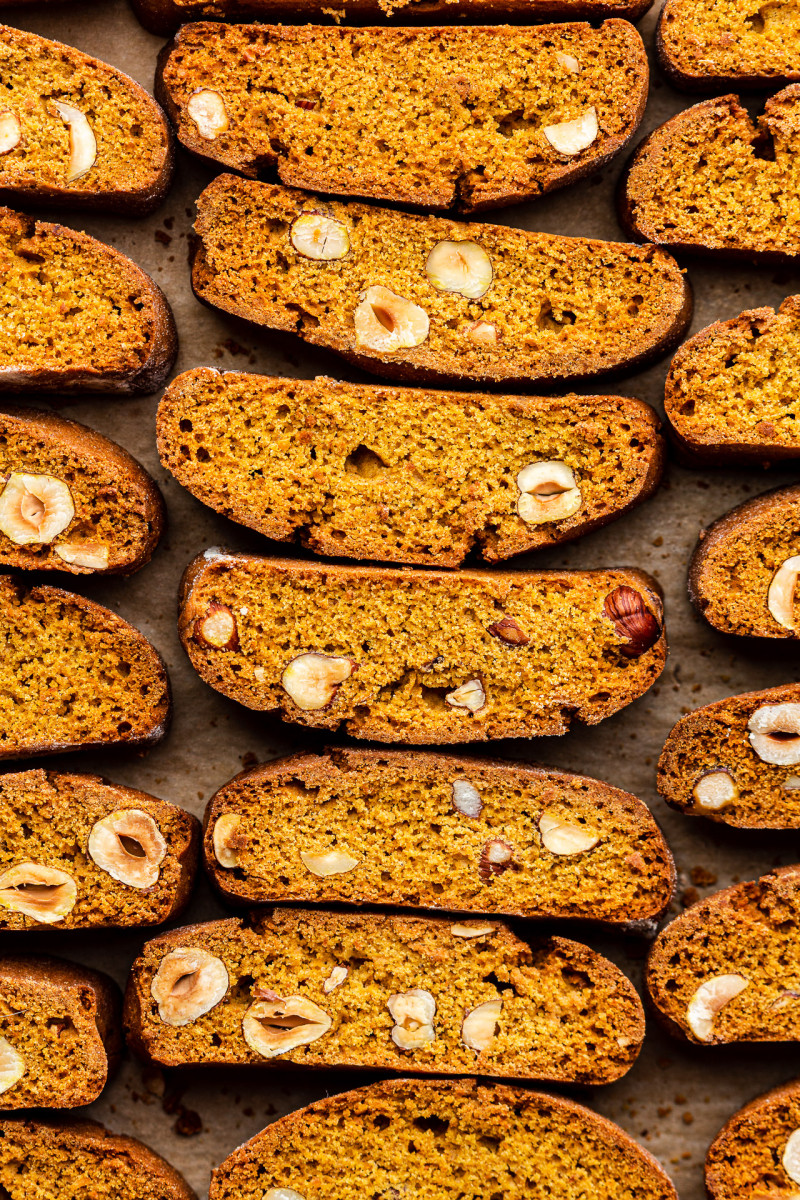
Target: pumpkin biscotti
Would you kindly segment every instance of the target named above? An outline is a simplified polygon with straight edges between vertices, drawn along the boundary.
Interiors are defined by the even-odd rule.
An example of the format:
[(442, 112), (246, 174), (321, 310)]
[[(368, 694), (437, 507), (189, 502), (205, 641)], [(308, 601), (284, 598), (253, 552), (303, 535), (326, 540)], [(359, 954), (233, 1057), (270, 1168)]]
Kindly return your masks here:
[(599, 1084), (622, 1077), (634, 1063), (644, 1036), (644, 1014), (637, 993), (626, 977), (609, 961), (582, 944), (560, 938), (544, 939), (529, 945), (496, 921), (465, 933), (463, 924), (444, 919), (274, 909), (270, 915), (216, 921), (175, 930), (149, 941), (132, 967), (125, 1000), (125, 1025), (130, 1046), (146, 1060), (164, 1066), (229, 1064), (352, 1067), (425, 1073), (468, 1074)]
[(26, 587), (19, 578), (0, 574), (0, 635), (4, 649), (0, 671), (0, 759), (66, 752), (109, 745), (146, 746), (156, 743), (165, 733), (171, 706), (168, 676), (160, 655), (141, 633), (112, 611), (79, 595), (48, 586)]
[(657, 1012), (671, 1033), (697, 1043), (770, 1042), (800, 1041), (800, 929), (800, 865), (779, 868), (756, 881), (739, 884), (723, 890), (692, 906), (662, 931), (651, 949), (646, 974), (647, 989)]
[(658, 1162), (615, 1124), (570, 1100), (501, 1085), (481, 1086), (474, 1080), (437, 1081), (401, 1079), (385, 1081), (323, 1099), (279, 1119), (236, 1150), (212, 1173), (210, 1200), (321, 1200), (327, 1193), (341, 1200), (359, 1200), (366, 1195), (386, 1197), (420, 1194), (419, 1181), (423, 1179), (425, 1200), (459, 1200), (467, 1196), (547, 1196), (554, 1200), (570, 1200), (590, 1196), (597, 1200), (677, 1200), (677, 1193)]
[(369, 205), (326, 200), (299, 191), (222, 174), (199, 197), (192, 284), (199, 300), (259, 325), (295, 334), (381, 376), (422, 382), (558, 384), (634, 368), (668, 351), (679, 339), (689, 320), (692, 299), (688, 283), (672, 257), (655, 248), (528, 232), (503, 226), (457, 223), (445, 218), (415, 215)]
[(669, 805), (691, 816), (701, 816), (739, 828), (772, 829), (800, 829), (800, 684), (793, 684), (730, 697), (705, 706), (681, 718), (668, 737), (659, 761), (658, 790)]
[(705, 1165), (705, 1181), (710, 1200), (739, 1200), (743, 1197), (786, 1199), (797, 1195), (800, 1182), (800, 1082), (794, 1081), (778, 1087), (752, 1101), (732, 1116), (709, 1147)]
[(798, 46), (800, 15), (792, 3), (764, 3), (758, 0), (667, 0), (659, 16), (656, 40), (660, 64), (674, 86), (684, 90), (699, 92), (719, 90), (728, 87), (761, 89), (800, 80), (800, 53)]
[(162, 202), (170, 186), (173, 170), (173, 152), (169, 126), (159, 106), (135, 81), (118, 70), (71, 47), (7, 25), (0, 25), (0, 56), (3, 68), (3, 98), (0, 107), (0, 200), (13, 202), (52, 203), (136, 214), (149, 213)]
[[(669, 849), (647, 807), (634, 796), (596, 780), (541, 768), (428, 753), (344, 749), (277, 759), (236, 776), (210, 799), (205, 816), (205, 862), (212, 880), (226, 900), (241, 904), (299, 901), (317, 903), (365, 903), (550, 918), (586, 918), (652, 930), (673, 896), (674, 867)], [(481, 929), (465, 925), (464, 936)]]
[(195, 559), (184, 575), (178, 624), (183, 645), (200, 677), (223, 694), (254, 710), (278, 711), (284, 719), (315, 728), (345, 730), (354, 737), (416, 743), (444, 743), (565, 733), (573, 719), (593, 725), (642, 695), (660, 675), (666, 655), (662, 608), (654, 580), (635, 570), (512, 572), (465, 571), (460, 573), (325, 565), (211, 551)]
[(350, 384), (329, 379), (295, 380), (199, 368), (179, 376), (170, 384), (158, 408), (157, 429), (160, 459), (184, 487), (209, 506), (275, 540), (299, 539), (313, 551), (329, 555), (440, 566), (458, 566), (476, 544), (485, 560), (494, 561), (575, 538), (621, 515), (653, 493), (662, 472), (663, 445), (655, 412), (641, 401), (620, 397), (512, 397)]
[(0, 930), (123, 928), (158, 925), (177, 917), (188, 902), (196, 867), (200, 837), (199, 821), (183, 809), (131, 788), (113, 784), (94, 776), (31, 770), (0, 775), (0, 827), (5, 832), (0, 848)]
[(0, 957), (0, 1110), (39, 1108), (70, 1108), (88, 1104), (97, 1099), (120, 1058), (119, 993), (113, 981), (104, 974), (57, 958)]

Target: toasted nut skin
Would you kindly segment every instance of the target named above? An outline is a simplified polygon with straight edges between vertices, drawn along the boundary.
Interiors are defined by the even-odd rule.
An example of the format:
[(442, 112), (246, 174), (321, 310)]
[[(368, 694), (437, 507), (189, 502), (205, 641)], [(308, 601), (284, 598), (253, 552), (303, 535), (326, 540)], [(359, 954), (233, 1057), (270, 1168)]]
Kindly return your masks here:
[(606, 596), (604, 604), (604, 614), (613, 622), (618, 633), (628, 640), (628, 645), (619, 647), (619, 651), (624, 657), (633, 658), (638, 657), (652, 647), (661, 635), (661, 626), (651, 612), (646, 607), (643, 599), (637, 590), (622, 584)]
[(109, 563), (109, 547), (103, 543), (77, 542), (71, 543), (64, 542), (54, 545), (54, 553), (69, 565), (88, 570), (106, 570)]
[(455, 810), (472, 819), (478, 819), (482, 813), (483, 804), (480, 794), (476, 788), (468, 781), (459, 779), (452, 782), (452, 803)]
[(442, 240), (434, 246), (427, 257), (425, 269), (430, 282), (440, 291), (453, 292), (466, 298), (477, 299), (486, 294), (493, 282), (493, 270), (490, 257), (481, 245), (473, 241), (454, 241)]
[(94, 824), (89, 834), (88, 852), (95, 864), (118, 881), (132, 887), (142, 889), (150, 888), (158, 882), (161, 864), (167, 853), (167, 844), (153, 818), (141, 809), (118, 809)]
[(323, 983), (323, 993), (328, 994), (341, 985), (347, 977), (348, 973), (348, 968), (341, 965), (337, 965), (332, 970), (330, 975)]
[(235, 650), (239, 649), (238, 629), (236, 619), (232, 611), (228, 606), (213, 602), (204, 616), (195, 622), (194, 633), (195, 640), (212, 648), (224, 650)]
[(462, 1040), (468, 1047), (478, 1052), (482, 1052), (489, 1048), (496, 1035), (497, 1024), (502, 1011), (503, 1003), (502, 999), (496, 998), (485, 1002), (468, 1012), (462, 1024), (461, 1034)]
[(716, 1014), (731, 1000), (740, 994), (750, 982), (738, 974), (729, 974), (712, 978), (700, 985), (693, 995), (687, 1008), (687, 1022), (696, 1039), (702, 1042), (709, 1042), (713, 1040), (714, 1034), (713, 1025)]
[(569, 856), (587, 852), (595, 847), (599, 841), (599, 835), (594, 831), (585, 827), (569, 823), (552, 813), (544, 812), (539, 821), (539, 828), (545, 848), (556, 855)]
[(330, 1016), (316, 1004), (304, 997), (293, 996), (285, 998), (256, 1000), (246, 1011), (242, 1021), (243, 1035), (249, 1047), (263, 1057), (272, 1058), (287, 1053), (298, 1046), (311, 1043), (327, 1033), (332, 1023)]
[(588, 148), (597, 138), (599, 131), (596, 109), (592, 106), (578, 117), (572, 120), (544, 127), (542, 131), (546, 139), (557, 152), (566, 156), (573, 156)]
[(354, 322), (356, 346), (379, 353), (393, 353), (400, 349), (416, 347), (425, 341), (429, 332), (429, 317), (421, 307), (380, 285), (375, 285), (368, 288), (359, 298), (359, 303), (354, 312)]
[(86, 115), (74, 106), (60, 101), (54, 101), (53, 106), (57, 113), (69, 128), (70, 150), (67, 179), (67, 183), (71, 183), (86, 174), (95, 163), (97, 156), (97, 142)]
[(26, 1069), (24, 1059), (10, 1042), (5, 1037), (0, 1037), (0, 1094), (7, 1091), (22, 1078)]
[(173, 1026), (187, 1025), (215, 1007), (225, 997), (229, 984), (228, 972), (222, 960), (201, 948), (179, 947), (169, 953), (163, 958), (151, 983), (151, 994), (158, 1006), (159, 1016), (164, 1023)]
[(53, 924), (63, 920), (71, 911), (76, 903), (77, 887), (74, 879), (65, 871), (32, 862), (23, 862), (12, 867), (0, 874), (0, 908), (23, 914), (42, 924)]
[(781, 1160), (784, 1169), (791, 1180), (796, 1184), (800, 1184), (800, 1129), (795, 1129), (787, 1140)]
[(308, 258), (319, 261), (330, 261), (344, 258), (350, 251), (350, 240), (348, 230), (343, 223), (321, 213), (303, 212), (292, 224), (290, 234), (291, 243), (298, 252)]
[(75, 511), (70, 490), (65, 482), (50, 475), (12, 472), (0, 494), (0, 530), (17, 545), (48, 544), (69, 526), (75, 515)]
[(787, 558), (774, 574), (769, 586), (767, 600), (768, 610), (780, 626), (793, 632), (797, 627), (794, 612), (794, 598), (800, 567), (800, 554)]
[(761, 760), (772, 765), (789, 766), (800, 764), (800, 703), (783, 703), (775, 705), (763, 705), (754, 711), (748, 722), (749, 740), (755, 752)]
[(445, 696), (446, 702), (453, 707), (465, 709), (473, 713), (480, 711), (486, 705), (486, 697), (482, 682), (478, 679), (473, 679), (466, 682)]
[(563, 520), (573, 515), (580, 509), (582, 502), (582, 493), (576, 482), (573, 470), (565, 463), (559, 460), (548, 460), (529, 464), (518, 473), (516, 481), (519, 494), (516, 511), (524, 522), (534, 526)]
[(716, 811), (721, 809), (738, 798), (739, 791), (732, 773), (725, 766), (715, 766), (702, 772), (694, 784), (692, 795), (698, 808), (710, 811)]
[(333, 849), (325, 853), (319, 854), (300, 852), (301, 861), (312, 874), (321, 877), (327, 877), (333, 875), (346, 873), (358, 866), (359, 860), (341, 850)]
[(235, 868), (239, 861), (239, 850), (243, 847), (239, 846), (238, 833), (241, 823), (241, 815), (234, 813), (224, 813), (215, 822), (212, 837), (213, 852), (217, 861), (223, 868)]
[(520, 646), (529, 644), (531, 636), (523, 630), (515, 619), (507, 616), (488, 627), (488, 633), (511, 646)]
[(21, 127), (18, 117), (13, 111), (7, 109), (0, 112), (0, 155), (6, 154), (15, 148), (21, 140)]
[(451, 926), (451, 932), (454, 936), (468, 939), (485, 936), (495, 931), (495, 926), (490, 924), (475, 924), (457, 923)]
[(212, 89), (197, 89), (190, 97), (187, 104), (187, 114), (195, 125), (201, 137), (207, 140), (214, 140), (222, 133), (228, 129), (229, 121), (223, 98), (220, 93)]
[(479, 863), (479, 876), (484, 883), (489, 882), (491, 878), (501, 874), (511, 866), (514, 853), (513, 847), (503, 839), (495, 838), (486, 842), (482, 848)]
[(392, 1041), (401, 1049), (408, 1050), (421, 1049), (435, 1041), (435, 1033), (433, 1025), (436, 1009), (436, 1001), (432, 994), (424, 989), (415, 988), (402, 993), (392, 995), (387, 1002), (387, 1007), (395, 1024), (391, 1032)]
[(352, 659), (327, 655), (315, 652), (308, 652), (292, 659), (282, 674), (281, 685), (297, 707), (304, 711), (317, 711), (325, 708), (332, 703), (337, 693), (339, 685), (352, 675), (358, 668), (358, 664)]

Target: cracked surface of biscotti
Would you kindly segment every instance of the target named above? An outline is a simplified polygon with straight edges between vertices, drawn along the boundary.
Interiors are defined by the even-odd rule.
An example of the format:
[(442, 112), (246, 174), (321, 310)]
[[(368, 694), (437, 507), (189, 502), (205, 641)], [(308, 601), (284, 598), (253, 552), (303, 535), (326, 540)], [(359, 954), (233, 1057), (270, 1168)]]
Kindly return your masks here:
[(767, 307), (749, 310), (732, 319), (714, 323), (684, 343), (673, 358), (665, 385), (665, 412), (679, 446), (694, 459), (723, 464), (729, 462), (752, 462), (768, 466), (774, 461), (800, 456), (800, 443), (797, 362), (800, 352), (800, 296), (789, 296), (777, 310)]
[(40, 570), (59, 570), (76, 574), (92, 573), (129, 574), (148, 563), (163, 530), (165, 515), (162, 497), (154, 480), (126, 450), (91, 429), (50, 412), (0, 407), (0, 566)]
[(185, 649), (200, 678), (223, 694), (255, 710), (276, 711), (286, 720), (315, 728), (344, 730), (355, 737), (416, 743), (446, 743), (564, 733), (573, 719), (593, 725), (642, 695), (662, 672), (666, 654), (662, 607), (653, 579), (635, 570), (512, 572), (466, 571), (458, 573), (316, 564), (210, 551), (190, 563), (183, 580), (178, 629)]
[(0, 208), (0, 262), (3, 271), (0, 286), (0, 391), (101, 391), (107, 394), (149, 393), (161, 386), (172, 367), (177, 351), (177, 336), (171, 310), (161, 290), (146, 273), (118, 251), (89, 236), (60, 225), (41, 222), (6, 208)]
[(33, 1108), (69, 1108), (89, 1104), (99, 1096), (121, 1055), (119, 995), (116, 985), (107, 975), (57, 958), (3, 956), (0, 960), (0, 1111)]
[(613, 20), (596, 29), (586, 24), (481, 27), (353, 28), (186, 24), (158, 60), (157, 91), (183, 145), (192, 152), (253, 177), (273, 167), (286, 186), (470, 213), (543, 195), (598, 170), (627, 145), (643, 115), (650, 73), (640, 35), (629, 22)]
[(225, 899), (240, 904), (285, 902), (379, 904), (537, 917), (596, 919), (622, 925), (652, 923), (664, 913), (673, 892), (674, 868), (670, 851), (647, 807), (633, 795), (587, 777), (542, 768), (426, 753), (344, 749), (277, 759), (236, 776), (211, 797), (205, 815), (204, 853), (207, 870)]
[(721, 632), (753, 637), (797, 638), (800, 615), (795, 602), (796, 582), (800, 567), (800, 484), (765, 493), (731, 510), (703, 532), (691, 560), (689, 572), (689, 594), (694, 605), (710, 624)]
[(794, 262), (800, 253), (800, 225), (794, 213), (794, 198), (798, 189), (800, 134), (800, 85), (790, 85), (770, 98), (756, 124), (734, 94), (701, 102), (670, 119), (646, 138), (636, 151), (620, 188), (620, 221), (631, 236), (673, 250), (709, 255), (724, 259), (743, 259), (766, 262)]
[(792, 684), (730, 697), (705, 706), (681, 718), (669, 734), (658, 764), (658, 790), (668, 804), (689, 816), (701, 816), (739, 828), (772, 829), (800, 829), (800, 684)]
[[(301, 540), (310, 550), (329, 555), (440, 566), (458, 566), (475, 546), (489, 562), (571, 539), (613, 519), (652, 494), (662, 473), (663, 445), (654, 411), (638, 400), (620, 397), (508, 397), (350, 384), (329, 379), (293, 380), (199, 368), (175, 379), (160, 402), (156, 424), (161, 462), (196, 497), (214, 509), (278, 541)], [(518, 479), (527, 467), (534, 491), (523, 501)]]
[(677, 1200), (677, 1193), (658, 1162), (612, 1122), (569, 1100), (501, 1085), (483, 1086), (472, 1080), (430, 1081), (404, 1079), (381, 1082), (320, 1100), (276, 1121), (236, 1150), (213, 1172), (209, 1200), (259, 1200), (265, 1195), (301, 1196), (306, 1200), (323, 1200), (331, 1180), (338, 1200), (360, 1200), (364, 1195), (385, 1196), (412, 1194), (423, 1179), (426, 1200), (463, 1200), (486, 1196), (543, 1195), (559, 1200), (590, 1196), (598, 1200)]
[(646, 974), (647, 991), (661, 1019), (672, 1034), (697, 1043), (786, 1042), (800, 1041), (800, 954), (798, 950), (798, 919), (800, 915), (800, 864), (778, 868), (761, 879), (727, 888), (692, 906), (660, 933), (650, 953)]
[(657, 30), (657, 45), (660, 64), (674, 86), (688, 91), (713, 91), (723, 87), (768, 88), (800, 79), (800, 53), (797, 48), (800, 31), (800, 15), (795, 5), (781, 0), (766, 4), (761, 0), (668, 0), (660, 12)]
[(710, 1200), (739, 1200), (743, 1196), (779, 1200), (789, 1200), (796, 1195), (800, 1177), (800, 1082), (794, 1081), (778, 1087), (750, 1102), (732, 1116), (713, 1141), (706, 1155), (705, 1180)]
[[(257, 324), (296, 334), (386, 378), (417, 381), (555, 384), (631, 369), (668, 351), (684, 331), (691, 311), (690, 287), (674, 260), (660, 249), (527, 232), (507, 227), (414, 215), (364, 204), (326, 201), (299, 191), (222, 174), (207, 187), (198, 200), (192, 283), (199, 300)], [(474, 298), (435, 286), (427, 273), (435, 248), (447, 271), (456, 271), (459, 285), (475, 291), (488, 281), (488, 290)], [(307, 249), (330, 256), (314, 259), (296, 248), (293, 238)]]
[(610, 961), (580, 943), (552, 937), (527, 945), (502, 924), (491, 922), (491, 931), (468, 939), (455, 933), (452, 919), (387, 916), (278, 909), (247, 922), (230, 919), (177, 929), (147, 942), (132, 968), (125, 999), (125, 1025), (130, 1046), (142, 1057), (160, 1065), (218, 1064), (334, 1066), (450, 1074), (469, 1074), (601, 1084), (623, 1076), (636, 1058), (644, 1035), (644, 1014), (634, 987)]
[(189, 898), (198, 858), (200, 828), (197, 819), (183, 809), (131, 788), (112, 784), (98, 777), (33, 770), (0, 775), (0, 827), (5, 831), (0, 850), (0, 930), (115, 928), (159, 925), (179, 915)]
[(151, 212), (164, 199), (172, 180), (173, 152), (169, 126), (159, 106), (133, 79), (112, 67), (73, 48), (4, 24), (0, 29), (0, 60), (3, 66), (3, 105), (0, 116), (0, 199), (10, 202), (56, 203), (139, 215)]
[(58, 753), (107, 745), (147, 746), (158, 741), (165, 733), (171, 709), (168, 675), (160, 655), (141, 633), (112, 611), (79, 595), (48, 586), (26, 587), (19, 578), (0, 574), (0, 633), (4, 648), (0, 677), (0, 759)]
[(15, 1118), (0, 1119), (0, 1185), (10, 1200), (76, 1200), (84, 1196), (93, 1200), (197, 1200), (196, 1195), (168, 1162), (138, 1140), (110, 1132), (97, 1122), (86, 1120), (53, 1123)]

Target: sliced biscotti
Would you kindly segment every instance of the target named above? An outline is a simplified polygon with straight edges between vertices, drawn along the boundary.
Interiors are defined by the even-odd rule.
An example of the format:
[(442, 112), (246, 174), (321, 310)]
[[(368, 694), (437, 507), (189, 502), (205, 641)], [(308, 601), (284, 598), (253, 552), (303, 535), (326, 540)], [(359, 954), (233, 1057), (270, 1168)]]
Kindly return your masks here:
[(710, 1200), (740, 1200), (745, 1196), (764, 1199), (784, 1197), (788, 1200), (797, 1193), (800, 1182), (800, 1082), (792, 1081), (756, 1098), (732, 1116), (713, 1141), (707, 1153), (705, 1167), (705, 1181)]
[(464, 937), (463, 926), (444, 919), (277, 909), (246, 922), (230, 919), (176, 929), (148, 942), (133, 965), (125, 1000), (125, 1023), (130, 1046), (145, 1059), (161, 1065), (220, 1064), (333, 1066), (451, 1074), (472, 1074), (601, 1084), (623, 1076), (636, 1058), (644, 1035), (644, 1013), (632, 984), (611, 962), (582, 944), (554, 937), (527, 945), (502, 924), (484, 922)]
[(767, 88), (800, 80), (800, 53), (798, 49), (800, 17), (794, 4), (764, 3), (760, 0), (717, 0), (710, 4), (705, 0), (667, 0), (659, 16), (656, 41), (660, 64), (674, 86), (689, 91), (712, 91), (727, 87), (748, 88)]
[(123, 448), (89, 428), (48, 412), (3, 407), (0, 411), (0, 566), (40, 570), (55, 569), (77, 574), (130, 574), (148, 562), (164, 528), (164, 505), (156, 483), (141, 465)]
[(71, 929), (153, 926), (177, 917), (188, 901), (195, 873), (200, 837), (199, 821), (187, 811), (142, 792), (87, 775), (58, 774), (40, 769), (0, 775), (0, 826), (5, 832), (0, 848), (0, 930)]
[(613, 20), (596, 29), (586, 24), (531, 26), (364, 28), (313, 26), (185, 24), (160, 57), (156, 88), (182, 142), (190, 151), (251, 176), (274, 167), (282, 183), (323, 192), (469, 212), (526, 200), (554, 190), (598, 170), (630, 141), (643, 115), (648, 89), (648, 65), (641, 38), (630, 22)]
[(647, 989), (659, 1015), (673, 1034), (700, 1043), (800, 1041), (800, 957), (797, 953), (800, 918), (800, 865), (779, 868), (758, 880), (726, 888), (695, 905), (672, 922), (658, 937), (649, 956), (646, 975)]
[(58, 753), (107, 745), (146, 746), (156, 743), (165, 733), (171, 706), (168, 676), (159, 653), (141, 633), (112, 611), (79, 595), (48, 586), (26, 587), (19, 578), (0, 574), (0, 635), (4, 650), (0, 667), (0, 759)]
[(691, 816), (702, 816), (740, 828), (795, 829), (800, 827), (800, 684), (789, 685), (733, 696), (705, 706), (681, 718), (668, 737), (659, 761), (658, 790), (669, 805)]
[(716, 521), (702, 534), (691, 560), (689, 574), (689, 595), (697, 610), (718, 630), (739, 635), (776, 638), (797, 638), (800, 612), (795, 603), (796, 582), (800, 571), (800, 484), (765, 493), (740, 505)]
[(457, 567), (476, 544), (489, 562), (575, 538), (613, 519), (653, 493), (662, 471), (663, 447), (654, 410), (638, 400), (620, 397), (511, 397), (349, 384), (327, 379), (295, 380), (198, 368), (174, 379), (158, 407), (158, 446), (162, 462), (190, 492), (212, 508), (278, 541), (298, 538), (313, 551), (336, 556)]
[(75, 1200), (82, 1195), (98, 1200), (197, 1200), (195, 1194), (174, 1168), (146, 1145), (133, 1138), (112, 1133), (96, 1122), (87, 1120), (51, 1123), (15, 1118), (0, 1119), (0, 1184), (12, 1197), (20, 1180), (24, 1178), (26, 1194), (47, 1199), (58, 1196)]
[(3, 98), (0, 110), (0, 199), (7, 202), (50, 203), (139, 214), (150, 212), (166, 197), (173, 171), (173, 148), (168, 124), (158, 104), (135, 81), (118, 70), (71, 47), (7, 25), (0, 25), (0, 56), (3, 66)]
[(716, 322), (684, 343), (673, 358), (665, 385), (665, 409), (675, 440), (688, 456), (712, 463), (751, 462), (767, 465), (777, 460), (800, 456), (800, 433), (797, 428), (800, 412), (793, 366), (800, 354), (800, 296), (789, 296), (777, 311), (767, 307), (745, 311), (731, 320)]
[(789, 216), (798, 187), (798, 150), (800, 146), (800, 85), (791, 85), (770, 98), (757, 125), (733, 94), (704, 101), (673, 117), (647, 137), (635, 152), (619, 193), (620, 221), (633, 237), (673, 250), (736, 259), (794, 262), (800, 252), (800, 226)]
[(325, 565), (209, 551), (192, 562), (183, 579), (179, 623), (182, 642), (200, 678), (225, 695), (255, 710), (276, 711), (286, 720), (315, 728), (344, 729), (355, 737), (416, 743), (444, 743), (564, 733), (573, 719), (593, 725), (645, 693), (662, 671), (666, 653), (662, 608), (654, 580), (635, 570), (512, 572), (465, 571), (460, 573)]
[(146, 273), (118, 251), (93, 238), (60, 225), (43, 223), (6, 208), (0, 208), (0, 391), (101, 391), (107, 394), (147, 393), (158, 390), (171, 369), (177, 352), (177, 338), (173, 317), (163, 293)]
[(671, 854), (647, 807), (633, 795), (589, 778), (536, 767), (426, 753), (344, 749), (278, 759), (238, 775), (211, 798), (206, 811), (204, 848), (207, 870), (226, 900), (241, 904), (294, 901), (386, 904), (533, 917), (581, 917), (640, 927), (661, 917), (673, 893), (674, 869)]
[(212, 1174), (210, 1200), (255, 1200), (313, 1195), (314, 1180), (323, 1177), (339, 1200), (358, 1200), (364, 1193), (364, 1165), (369, 1164), (369, 1186), (375, 1196), (412, 1195), (424, 1179), (426, 1196), (436, 1200), (458, 1200), (468, 1194), (518, 1195), (522, 1174), (527, 1194), (567, 1198), (590, 1195), (598, 1200), (677, 1200), (677, 1194), (658, 1162), (612, 1122), (569, 1100), (501, 1085), (480, 1086), (473, 1080), (437, 1081), (401, 1079), (384, 1081), (324, 1099), (281, 1118), (237, 1149)]
[(307, 193), (225, 175), (214, 180), (199, 197), (192, 284), (200, 300), (257, 324), (294, 333), (384, 377), (422, 381), (559, 383), (632, 368), (669, 350), (684, 330), (692, 307), (689, 286), (673, 259), (658, 249), (536, 233), (487, 224), (466, 224), (361, 204), (326, 201)]
[(120, 1056), (119, 993), (113, 981), (104, 974), (57, 958), (0, 957), (0, 1109), (67, 1108), (89, 1104), (100, 1095)]

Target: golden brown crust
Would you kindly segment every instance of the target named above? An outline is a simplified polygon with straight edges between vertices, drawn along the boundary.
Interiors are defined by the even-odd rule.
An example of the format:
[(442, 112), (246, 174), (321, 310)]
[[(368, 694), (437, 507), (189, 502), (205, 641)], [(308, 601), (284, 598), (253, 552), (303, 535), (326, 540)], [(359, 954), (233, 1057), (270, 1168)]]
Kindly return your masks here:
[(710, 1200), (737, 1200), (746, 1195), (756, 1200), (765, 1200), (769, 1197), (790, 1196), (796, 1189), (796, 1181), (788, 1175), (782, 1161), (788, 1139), (800, 1126), (800, 1081), (791, 1081), (753, 1099), (732, 1116), (717, 1135), (708, 1150), (705, 1162), (705, 1183)]

